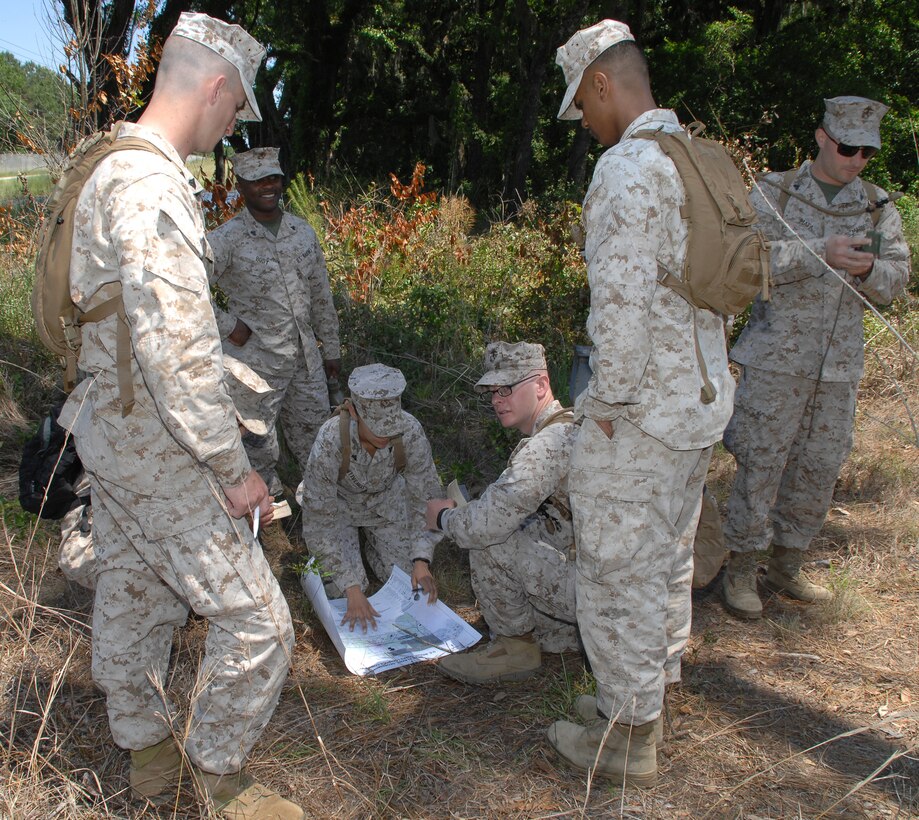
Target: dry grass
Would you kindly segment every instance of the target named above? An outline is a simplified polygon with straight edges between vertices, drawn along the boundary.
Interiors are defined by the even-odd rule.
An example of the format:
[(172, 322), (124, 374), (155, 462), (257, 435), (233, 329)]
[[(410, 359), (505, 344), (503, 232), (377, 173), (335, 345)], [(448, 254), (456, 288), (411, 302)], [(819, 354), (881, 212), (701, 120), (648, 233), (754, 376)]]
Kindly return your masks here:
[[(776, 596), (766, 598), (764, 621), (746, 624), (727, 616), (713, 593), (695, 599), (693, 636), (685, 659), (683, 680), (668, 693), (666, 745), (660, 755), (661, 784), (653, 790), (621, 790), (561, 767), (543, 736), (546, 725), (569, 712), (575, 696), (591, 688), (591, 678), (577, 654), (550, 658), (542, 674), (528, 682), (489, 689), (467, 688), (441, 677), (432, 664), (417, 665), (365, 680), (349, 675), (304, 601), (290, 566), (301, 556), (278, 526), (265, 531), (266, 549), (291, 604), (298, 635), (291, 672), (277, 712), (254, 753), (254, 774), (300, 801), (309, 816), (353, 818), (589, 817), (694, 818), (919, 817), (919, 456), (919, 450), (906, 442), (910, 424), (902, 405), (891, 399), (879, 380), (860, 406), (856, 447), (837, 485), (836, 504), (815, 546), (813, 573), (837, 591), (836, 601), (826, 606), (803, 606)], [(127, 793), (127, 755), (110, 741), (102, 698), (89, 677), (91, 597), (62, 579), (56, 567), (54, 529), (42, 524), (33, 533), (28, 520), (7, 512), (0, 542), (0, 682), (0, 817), (31, 818), (202, 817), (190, 789), (183, 789), (175, 804), (158, 810), (131, 802)], [(177, 634), (173, 674), (164, 686), (182, 710), (203, 648), (206, 624), (196, 618)], [(483, 627), (472, 601), (463, 560), (454, 550), (444, 548), (439, 565), (446, 597), (468, 620)], [(710, 484), (723, 502), (732, 476), (731, 458), (718, 452)], [(9, 448), (0, 454), (5, 487), (12, 462)], [(3, 411), (7, 431), (19, 427), (13, 407)], [(905, 385), (916, 396), (915, 380)]]

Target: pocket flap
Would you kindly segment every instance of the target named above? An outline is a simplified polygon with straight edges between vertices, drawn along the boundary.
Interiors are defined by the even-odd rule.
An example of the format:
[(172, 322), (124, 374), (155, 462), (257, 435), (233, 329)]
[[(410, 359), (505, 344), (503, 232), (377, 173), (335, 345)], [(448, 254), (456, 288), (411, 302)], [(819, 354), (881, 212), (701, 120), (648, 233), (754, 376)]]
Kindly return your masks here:
[(569, 473), (569, 492), (573, 495), (582, 494), (595, 498), (600, 498), (637, 503), (645, 503), (650, 501), (653, 495), (655, 476), (642, 473), (612, 473), (581, 468), (572, 468)]

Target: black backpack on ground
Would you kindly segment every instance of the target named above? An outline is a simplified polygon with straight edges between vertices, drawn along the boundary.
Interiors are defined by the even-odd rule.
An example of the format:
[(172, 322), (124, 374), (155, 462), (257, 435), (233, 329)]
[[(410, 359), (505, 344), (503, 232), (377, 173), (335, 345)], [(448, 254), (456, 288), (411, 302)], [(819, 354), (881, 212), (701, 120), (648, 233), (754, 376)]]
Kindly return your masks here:
[(19, 471), (19, 501), (22, 508), (45, 519), (60, 519), (77, 503), (83, 503), (74, 488), (82, 471), (82, 465), (76, 450), (73, 438), (56, 422), (63, 405), (55, 405), (43, 420), (35, 434), (24, 444)]

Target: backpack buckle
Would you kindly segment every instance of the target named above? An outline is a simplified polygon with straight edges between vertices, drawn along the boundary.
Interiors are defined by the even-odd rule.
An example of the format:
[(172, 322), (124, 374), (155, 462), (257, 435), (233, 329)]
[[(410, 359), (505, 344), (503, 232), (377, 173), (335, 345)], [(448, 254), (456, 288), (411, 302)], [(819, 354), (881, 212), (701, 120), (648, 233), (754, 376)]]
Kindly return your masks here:
[(77, 353), (81, 347), (81, 332), (79, 324), (72, 319), (67, 319), (63, 316), (59, 317), (65, 343), (70, 350)]

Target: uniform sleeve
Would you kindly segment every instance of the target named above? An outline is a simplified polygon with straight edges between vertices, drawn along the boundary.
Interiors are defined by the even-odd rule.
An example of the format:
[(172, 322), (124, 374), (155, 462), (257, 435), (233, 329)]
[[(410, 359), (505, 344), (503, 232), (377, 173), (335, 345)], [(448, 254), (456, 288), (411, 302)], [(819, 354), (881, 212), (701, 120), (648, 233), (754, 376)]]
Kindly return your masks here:
[(794, 234), (784, 223), (778, 212), (777, 188), (766, 182), (762, 182), (750, 192), (750, 200), (758, 215), (757, 225), (763, 232), (770, 244), (770, 284), (779, 286), (822, 275), (827, 272), (824, 261), (826, 252), (826, 241), (824, 237), (806, 237)]
[(317, 238), (313, 233), (311, 237), (312, 245), (307, 271), (310, 289), (310, 325), (316, 337), (322, 344), (322, 355), (324, 360), (338, 359), (341, 357), (339, 336), (339, 322), (331, 292), (326, 262)]
[[(211, 247), (214, 258), (214, 264), (209, 280), (210, 286), (219, 285), (219, 280), (232, 264), (233, 245), (231, 232), (222, 226), (208, 233), (208, 241)], [(212, 300), (213, 307), (220, 338), (225, 339), (234, 331), (237, 322), (237, 318), (221, 308)]]
[(876, 229), (882, 234), (881, 254), (876, 260), (869, 275), (855, 284), (867, 298), (880, 305), (890, 304), (906, 287), (910, 274), (910, 260), (909, 249), (903, 233), (901, 215), (892, 203), (884, 207)]
[(587, 330), (596, 348), (590, 359), (594, 371), (585, 395), (578, 404), (580, 413), (595, 420), (612, 420), (622, 415), (622, 405), (638, 403), (641, 382), (651, 351), (649, 316), (657, 281), (657, 248), (653, 237), (660, 232), (658, 223), (659, 194), (652, 187), (648, 172), (630, 158), (606, 154), (598, 163), (584, 206), (583, 217), (587, 238), (585, 250), (591, 299)]
[(204, 261), (206, 241), (186, 199), (171, 188), (171, 181), (160, 189), (150, 184), (135, 184), (113, 195), (106, 204), (112, 239), (119, 261), (125, 308), (131, 330), (135, 360), (159, 414), (171, 435), (193, 456), (210, 467), (223, 487), (235, 486), (243, 481), (251, 468), (241, 442), (234, 406), (225, 388), (222, 354), (208, 287), (207, 271)]
[(462, 549), (481, 549), (503, 542), (524, 523), (557, 488), (567, 473), (570, 454), (569, 438), (572, 424), (553, 424), (536, 434), (515, 454), (507, 468), (484, 492), (481, 496), (464, 507), (447, 510), (442, 517), (443, 531)]
[(425, 558), (432, 561), (435, 546), (443, 539), (443, 533), (437, 533), (426, 530), (426, 511), (428, 498), (444, 498), (444, 490), (435, 466), (430, 445), (420, 424), (413, 417), (403, 437), (406, 459), (406, 464), (403, 474), (405, 480), (408, 510), (408, 525), (415, 536), (415, 549), (412, 558)]

